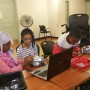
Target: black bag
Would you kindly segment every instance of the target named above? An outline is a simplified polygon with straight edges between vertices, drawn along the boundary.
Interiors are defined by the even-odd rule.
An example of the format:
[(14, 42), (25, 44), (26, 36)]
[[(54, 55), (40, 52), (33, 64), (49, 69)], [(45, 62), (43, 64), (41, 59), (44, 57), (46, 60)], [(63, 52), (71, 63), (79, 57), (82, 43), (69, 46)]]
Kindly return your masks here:
[(19, 72), (15, 72), (6, 74), (1, 74), (0, 77), (0, 90), (25, 90), (26, 89), (26, 85), (24, 80), (23, 75), (21, 71), (17, 71)]

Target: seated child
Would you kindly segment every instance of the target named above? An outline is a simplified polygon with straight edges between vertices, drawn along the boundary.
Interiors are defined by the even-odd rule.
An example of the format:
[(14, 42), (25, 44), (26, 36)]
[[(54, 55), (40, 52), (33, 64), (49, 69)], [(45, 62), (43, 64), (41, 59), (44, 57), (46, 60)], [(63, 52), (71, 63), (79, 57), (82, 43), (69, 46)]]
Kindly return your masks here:
[(13, 51), (12, 53), (11, 45), (13, 42), (11, 38), (7, 33), (1, 32), (0, 33), (0, 74), (10, 73), (11, 72), (21, 71), (24, 66), (32, 62), (33, 60), (33, 58), (31, 56), (24, 58), (16, 60), (13, 56)]
[[(17, 49), (17, 57), (18, 59), (23, 58), (29, 56), (36, 56), (34, 55), (38, 56), (38, 50), (36, 45), (35, 42), (33, 33), (30, 29), (26, 28), (25, 29), (21, 31), (21, 44), (20, 45)], [(33, 62), (33, 66), (34, 65), (37, 63)], [(37, 66), (37, 65), (36, 64), (36, 66)]]
[(82, 37), (83, 39), (87, 34), (87, 32), (81, 28), (76, 28), (72, 30), (70, 30), (70, 32), (62, 34), (58, 39), (56, 44), (54, 44), (52, 53), (55, 54), (60, 52), (64, 50), (72, 47), (77, 48), (79, 45)]

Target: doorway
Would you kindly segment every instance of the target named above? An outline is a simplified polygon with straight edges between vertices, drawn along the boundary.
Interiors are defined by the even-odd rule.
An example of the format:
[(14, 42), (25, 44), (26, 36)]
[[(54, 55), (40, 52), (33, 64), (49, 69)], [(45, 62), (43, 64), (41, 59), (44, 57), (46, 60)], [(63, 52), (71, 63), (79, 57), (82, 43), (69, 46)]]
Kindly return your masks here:
[(15, 4), (15, 0), (0, 0), (0, 31), (3, 31), (8, 33), (12, 38), (14, 40), (18, 39), (19, 35), (19, 31), (18, 22), (16, 9)]

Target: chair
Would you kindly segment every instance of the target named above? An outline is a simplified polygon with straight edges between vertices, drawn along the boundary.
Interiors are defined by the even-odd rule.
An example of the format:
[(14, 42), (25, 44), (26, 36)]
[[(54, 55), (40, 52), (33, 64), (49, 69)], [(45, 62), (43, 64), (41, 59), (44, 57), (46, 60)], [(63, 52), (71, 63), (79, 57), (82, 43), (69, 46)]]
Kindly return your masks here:
[(40, 34), (43, 33), (44, 35), (45, 40), (46, 42), (47, 33), (50, 33), (51, 39), (52, 37), (51, 31), (46, 30), (50, 28), (45, 29), (47, 28), (43, 25), (39, 25), (40, 30), (39, 34), (39, 38), (40, 38)]
[(52, 54), (53, 46), (54, 42), (52, 41), (44, 41), (40, 43), (41, 47), (43, 51), (45, 59), (47, 56), (53, 55)]
[(85, 38), (81, 39), (80, 47), (81, 45), (81, 47), (89, 44), (89, 23), (88, 25), (89, 16), (86, 14), (72, 14), (74, 15), (70, 15), (69, 18), (69, 24), (70, 25), (64, 24), (60, 26), (65, 26), (66, 27), (66, 31), (62, 33), (62, 34), (67, 32), (73, 29), (74, 28), (79, 27), (83, 29), (87, 32), (88, 32), (88, 34)]

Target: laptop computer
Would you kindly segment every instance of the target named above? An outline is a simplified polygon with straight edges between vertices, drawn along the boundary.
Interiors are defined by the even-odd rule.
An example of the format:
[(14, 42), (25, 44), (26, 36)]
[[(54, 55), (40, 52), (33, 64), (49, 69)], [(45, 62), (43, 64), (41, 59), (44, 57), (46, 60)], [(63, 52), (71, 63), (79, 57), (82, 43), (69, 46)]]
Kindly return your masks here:
[(35, 70), (34, 70), (31, 72), (30, 73), (36, 76), (45, 80), (49, 80), (50, 79), (58, 74), (59, 74), (64, 71), (68, 69), (70, 67), (70, 63), (71, 61), (73, 48), (69, 48), (71, 49), (68, 49), (64, 51), (54, 55), (50, 56), (49, 61), (50, 62), (46, 65)]

